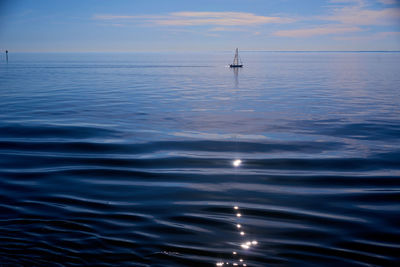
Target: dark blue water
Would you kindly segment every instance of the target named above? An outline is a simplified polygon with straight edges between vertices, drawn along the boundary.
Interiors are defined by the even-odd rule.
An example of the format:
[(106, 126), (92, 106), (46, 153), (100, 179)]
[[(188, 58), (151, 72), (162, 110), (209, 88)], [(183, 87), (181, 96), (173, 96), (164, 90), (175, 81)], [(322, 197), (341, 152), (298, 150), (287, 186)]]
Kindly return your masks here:
[(217, 265), (260, 266), (395, 266), (400, 260), (400, 53), (241, 53), (245, 68), (235, 71), (226, 67), (232, 60), (233, 53), (164, 54), (9, 54), (10, 63), (0, 63), (0, 266), (213, 266)]

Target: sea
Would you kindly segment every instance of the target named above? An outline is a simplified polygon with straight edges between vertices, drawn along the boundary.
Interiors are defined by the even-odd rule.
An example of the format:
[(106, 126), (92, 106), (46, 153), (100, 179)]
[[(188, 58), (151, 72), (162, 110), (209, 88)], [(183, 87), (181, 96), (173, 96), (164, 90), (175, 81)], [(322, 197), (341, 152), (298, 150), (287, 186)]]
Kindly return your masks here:
[(307, 52), (239, 51), (244, 68), (228, 68), (234, 57), (234, 50), (219, 52), (94, 53), (9, 53), (9, 63), (1, 54), (0, 73), (0, 266), (400, 266), (400, 52)]

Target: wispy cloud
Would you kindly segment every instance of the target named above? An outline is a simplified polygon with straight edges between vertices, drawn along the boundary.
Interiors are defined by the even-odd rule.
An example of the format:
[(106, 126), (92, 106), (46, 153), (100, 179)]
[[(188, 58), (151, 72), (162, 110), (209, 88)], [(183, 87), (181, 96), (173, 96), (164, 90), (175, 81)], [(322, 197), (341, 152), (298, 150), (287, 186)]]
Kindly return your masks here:
[(371, 6), (367, 0), (330, 0), (325, 14), (304, 18), (300, 18), (276, 16), (266, 16), (253, 13), (243, 12), (198, 12), (192, 11), (174, 12), (162, 15), (158, 14), (140, 15), (118, 14), (96, 14), (92, 18), (111, 25), (120, 26), (132, 24), (141, 25), (163, 26), (168, 27), (187, 29), (194, 26), (206, 26), (206, 34), (216, 35), (217, 32), (242, 31), (256, 31), (256, 34), (261, 34), (257, 31), (261, 27), (252, 27), (270, 24), (288, 24), (296, 21), (303, 20), (305, 26), (302, 28), (279, 30), (272, 33), (273, 36), (290, 37), (298, 37), (302, 38), (325, 35), (344, 36), (357, 32), (368, 32), (368, 26), (375, 26), (400, 25), (400, 8), (397, 6), (391, 6), (396, 0), (375, 0), (387, 5), (377, 9), (377, 7)]
[(92, 19), (96, 20), (113, 21), (117, 21), (115, 20), (122, 21), (143, 20), (153, 20), (158, 19), (165, 18), (165, 16), (153, 15), (124, 15), (106, 14), (96, 14), (92, 16)]
[(343, 24), (350, 25), (388, 25), (400, 22), (400, 8), (387, 8), (379, 10), (368, 9), (362, 5), (357, 5), (355, 6), (348, 6), (340, 8), (335, 8), (331, 14), (326, 16), (320, 16), (319, 19), (329, 21), (339, 22)]
[(378, 32), (378, 33), (366, 35), (358, 36), (339, 36), (334, 38), (337, 40), (356, 41), (362, 41), (381, 40), (387, 38), (399, 38), (400, 40), (400, 32)]
[(186, 12), (174, 12), (164, 16), (150, 15), (133, 16), (125, 15), (114, 15), (110, 14), (94, 15), (92, 19), (101, 20), (123, 20), (127, 21), (132, 20), (138, 20), (156, 25), (167, 26), (199, 26), (203, 25), (220, 26), (245, 26), (258, 25), (270, 23), (286, 23), (293, 22), (293, 19), (271, 16), (264, 16), (251, 13), (241, 12), (192, 12), (188, 11)]
[(344, 34), (343, 33), (357, 32), (362, 31), (362, 29), (358, 27), (348, 27), (340, 25), (326, 25), (326, 26), (307, 28), (302, 29), (284, 30), (278, 31), (274, 33), (274, 35), (284, 37), (307, 37), (319, 35)]
[(398, 0), (377, 0), (381, 3), (387, 5), (392, 5), (398, 3)]
[(379, 33), (381, 37), (400, 37), (400, 32), (381, 32)]
[[(381, 9), (375, 9), (370, 6), (366, 0), (330, 0), (331, 5), (328, 7), (328, 11), (326, 15), (322, 15), (311, 17), (305, 19), (309, 24), (314, 25), (322, 21), (325, 26), (311, 26), (299, 29), (283, 30), (274, 32), (274, 35), (278, 36), (293, 37), (309, 37), (319, 35), (333, 35), (344, 34), (362, 31), (368, 31), (367, 26), (375, 26), (400, 25), (400, 8), (396, 7), (388, 7)], [(389, 0), (378, 0), (385, 4), (391, 4), (395, 1)]]
[(125, 19), (132, 19), (136, 17), (137, 16), (120, 15), (109, 15), (101, 14), (97, 14), (93, 16), (93, 19), (100, 20), (108, 20)]
[(207, 31), (214, 32), (223, 32), (227, 31), (225, 32), (234, 31), (247, 31), (246, 29), (239, 27), (215, 27), (210, 29)]
[(171, 13), (169, 18), (158, 20), (154, 22), (160, 25), (166, 25), (183, 26), (206, 25), (235, 26), (256, 25), (270, 23), (286, 23), (290, 21), (285, 18), (256, 15), (252, 13), (238, 12), (178, 12), (174, 13)]
[(363, 4), (364, 0), (330, 0), (329, 3), (333, 3), (336, 4), (334, 3), (345, 4), (355, 4), (353, 3), (359, 4)]

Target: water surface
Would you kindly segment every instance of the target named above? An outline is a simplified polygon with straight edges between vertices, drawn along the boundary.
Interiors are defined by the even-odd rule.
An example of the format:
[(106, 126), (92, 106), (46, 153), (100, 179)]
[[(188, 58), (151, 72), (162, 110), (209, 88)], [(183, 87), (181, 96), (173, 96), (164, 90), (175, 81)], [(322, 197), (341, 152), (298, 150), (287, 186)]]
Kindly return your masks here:
[[(226, 67), (232, 59), (232, 53), (165, 54), (9, 54), (10, 63), (0, 63), (0, 264), (7, 266), (209, 266), (234, 264), (252, 266), (394, 266), (400, 259), (400, 178), (400, 80), (399, 71), (400, 53), (308, 53), (242, 52), (245, 67), (236, 71)], [(232, 163), (239, 158), (242, 163), (236, 167)]]

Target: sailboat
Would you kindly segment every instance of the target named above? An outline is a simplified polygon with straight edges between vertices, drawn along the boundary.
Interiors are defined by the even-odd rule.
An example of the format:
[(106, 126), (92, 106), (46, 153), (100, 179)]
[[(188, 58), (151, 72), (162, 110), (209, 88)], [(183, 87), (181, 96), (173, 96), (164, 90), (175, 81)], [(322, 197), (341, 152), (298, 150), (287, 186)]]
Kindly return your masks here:
[[(243, 65), (240, 59), (239, 60), (238, 52), (238, 48), (236, 48), (235, 52), (235, 56), (233, 62), (234, 63), (229, 65), (231, 69), (232, 68), (239, 68), (243, 67)], [(239, 62), (240, 60), (240, 64)]]

